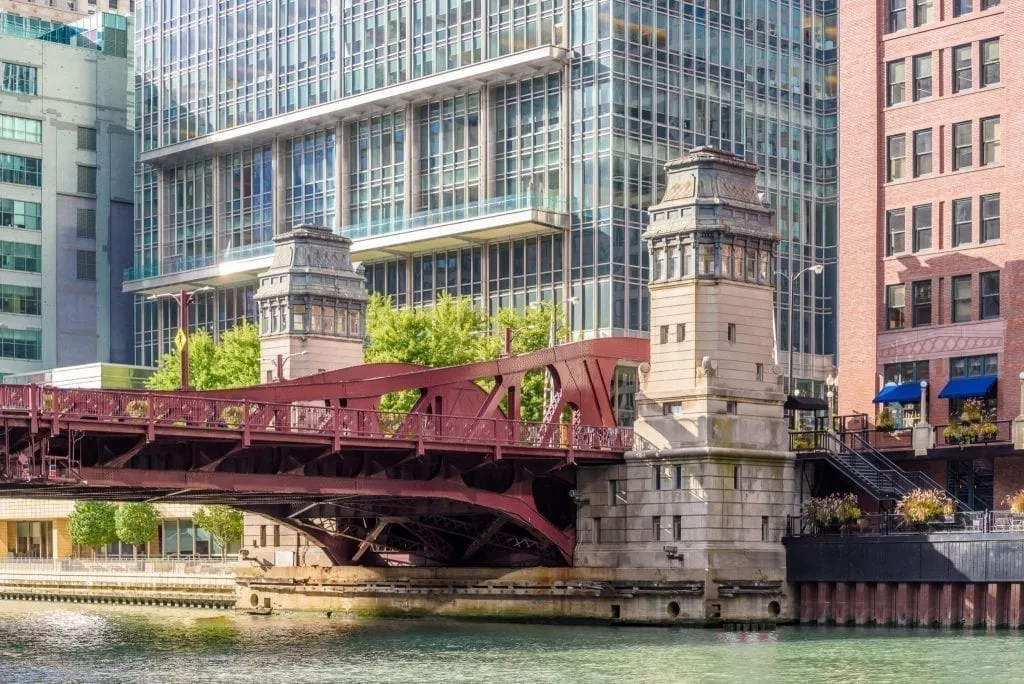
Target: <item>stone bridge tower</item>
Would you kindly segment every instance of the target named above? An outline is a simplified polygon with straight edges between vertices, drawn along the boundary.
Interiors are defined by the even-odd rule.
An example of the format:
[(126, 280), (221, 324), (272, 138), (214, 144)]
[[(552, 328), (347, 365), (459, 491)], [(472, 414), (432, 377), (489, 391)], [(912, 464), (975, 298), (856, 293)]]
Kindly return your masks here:
[(365, 278), (352, 264), (350, 254), (351, 240), (322, 227), (302, 225), (276, 237), (271, 267), (259, 275), (259, 285), (255, 297), (258, 306), (261, 344), (261, 377), (264, 382), (301, 377), (319, 372), (362, 364), (366, 301)]
[(660, 203), (650, 207), (650, 226), (643, 236), (650, 251), (650, 366), (641, 366), (634, 445), (625, 465), (580, 471), (577, 564), (635, 570), (656, 569), (692, 586), (690, 598), (681, 598), (676, 607), (693, 620), (769, 620), (791, 607), (785, 592), (785, 554), (781, 541), (788, 515), (798, 512), (793, 453), (789, 453), (781, 379), (775, 356), (773, 325), (774, 266), (778, 235), (772, 212), (760, 200), (755, 183), (757, 167), (715, 149), (698, 148), (682, 159), (667, 164), (667, 189)]

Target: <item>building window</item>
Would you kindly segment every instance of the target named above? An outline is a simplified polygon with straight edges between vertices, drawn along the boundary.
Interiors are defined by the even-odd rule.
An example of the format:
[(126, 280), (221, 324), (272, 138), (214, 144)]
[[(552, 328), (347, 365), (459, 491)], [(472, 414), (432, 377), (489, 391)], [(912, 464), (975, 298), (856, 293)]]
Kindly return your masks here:
[(732, 471), (732, 483), (733, 489), (737, 490), (741, 489), (741, 465), (734, 465)]
[(667, 402), (663, 404), (663, 415), (667, 415), (676, 416), (681, 415), (682, 411), (682, 402)]
[(682, 515), (674, 515), (673, 518), (673, 541), (681, 541), (682, 537)]
[(906, 28), (906, 0), (888, 0), (888, 32), (895, 32)]
[(41, 159), (11, 154), (0, 154), (0, 182), (37, 187), (41, 187), (41, 169), (42, 163)]
[(921, 26), (932, 22), (933, 18), (934, 0), (915, 0), (915, 27)]
[(621, 487), (621, 484), (619, 480), (609, 480), (609, 505), (616, 506), (626, 501), (625, 492)]
[(661, 325), (659, 332), (659, 339), (661, 344), (667, 344), (669, 340), (669, 325)]
[(280, 525), (276, 524), (273, 527), (273, 547), (280, 547), (281, 543), (280, 530)]
[(0, 284), (0, 313), (38, 316), (41, 315), (41, 288), (15, 285)]
[(593, 518), (594, 543), (598, 544), (602, 543), (602, 530), (601, 519), (602, 518), (598, 517)]
[(913, 66), (914, 88), (913, 99), (916, 101), (931, 97), (932, 93), (932, 57), (930, 53), (913, 57)]
[(927, 326), (931, 325), (932, 319), (932, 284), (930, 280), (925, 280), (912, 283), (912, 327), (918, 327)]
[(927, 129), (914, 132), (914, 178), (932, 173), (932, 129)]
[(953, 48), (953, 81), (952, 88), (954, 93), (958, 93), (964, 90), (970, 89), (973, 85), (972, 66), (972, 47), (970, 44)]
[(972, 279), (970, 275), (964, 276), (956, 276), (951, 279), (952, 287), (952, 306), (951, 315), (953, 323), (965, 322), (971, 320), (972, 300)]
[(736, 342), (736, 324), (730, 322), (727, 326), (727, 340), (730, 342)]
[(661, 516), (652, 516), (652, 533), (654, 541), (662, 541), (661, 520)]
[(981, 165), (983, 166), (1000, 162), (1001, 132), (1000, 116), (986, 118), (981, 120), (982, 148)]
[(953, 170), (958, 170), (971, 167), (973, 162), (972, 156), (973, 148), (972, 122), (968, 121), (953, 124), (953, 157), (952, 162)]
[(726, 401), (726, 414), (737, 414), (738, 410), (738, 402), (734, 401)]
[(41, 204), (33, 202), (7, 199), (0, 199), (0, 227), (18, 228), (29, 230), (41, 230)]
[(0, 114), (0, 138), (23, 142), (36, 143), (40, 143), (42, 139), (42, 122), (39, 120), (15, 116)]
[(266, 525), (260, 525), (259, 530), (259, 541), (258, 545), (261, 547), (267, 547), (267, 532)]
[(97, 146), (97, 133), (96, 129), (85, 127), (78, 127), (77, 132), (77, 143), (78, 149), (91, 151), (95, 151)]
[(85, 281), (96, 281), (96, 250), (77, 250), (76, 266), (77, 268), (77, 279)]
[(37, 95), (38, 77), (38, 69), (34, 67), (11, 63), (2, 62), (3, 71), (0, 83), (0, 89), (9, 92), (31, 95)]
[(950, 378), (967, 377), (975, 377), (993, 375), (997, 375), (998, 365), (998, 356), (994, 354), (986, 355), (953, 358), (950, 361)]
[(905, 325), (905, 284), (887, 285), (886, 292), (886, 299), (887, 317), (886, 330), (904, 329)]
[(925, 205), (915, 206), (912, 211), (913, 231), (913, 248), (914, 252), (930, 249), (932, 245), (932, 207), (929, 203)]
[(77, 192), (87, 194), (96, 194), (96, 167), (80, 165), (77, 168)]
[(887, 137), (887, 177), (888, 181), (894, 181), (904, 178), (905, 172), (905, 135), (901, 134)]
[(40, 330), (22, 330), (5, 327), (0, 329), (0, 358), (6, 358), (30, 360), (41, 360), (42, 334)]
[(980, 42), (981, 64), (981, 87), (985, 87), (1000, 83), (1001, 78), (1000, 67), (1000, 40), (997, 38)]
[(929, 368), (930, 362), (927, 360), (920, 360), (890, 364), (886, 364), (883, 368), (883, 377), (886, 384), (890, 383), (899, 384), (907, 382), (919, 382), (929, 380)]
[(972, 200), (969, 198), (960, 199), (954, 200), (952, 205), (953, 223), (953, 246), (958, 246), (972, 243)]
[(76, 237), (86, 239), (95, 239), (96, 235), (96, 213), (94, 209), (84, 208), (78, 208), (76, 216)]
[(981, 320), (999, 318), (1000, 314), (1000, 273), (996, 271), (980, 273), (980, 306), (979, 317)]
[(686, 328), (684, 323), (676, 324), (676, 342), (681, 342), (685, 341), (685, 332)]
[(41, 273), (41, 246), (37, 245), (17, 242), (0, 241), (0, 269), (36, 273)]
[(662, 490), (662, 472), (660, 466), (654, 466), (652, 476), (653, 474), (653, 484), (654, 490)]
[(1000, 239), (1000, 195), (997, 194), (981, 196), (981, 242), (993, 241)]
[(999, 6), (1001, 0), (981, 0), (981, 9), (982, 11)]
[(955, 18), (972, 12), (972, 8), (973, 0), (954, 0), (953, 7), (953, 14)]
[(887, 104), (890, 106), (904, 102), (905, 96), (905, 60), (898, 60), (887, 63)]
[(764, 381), (764, 365), (761, 363), (755, 363), (755, 377), (756, 381), (760, 382)]
[(887, 210), (886, 219), (886, 255), (891, 256), (901, 254), (905, 251), (905, 209)]

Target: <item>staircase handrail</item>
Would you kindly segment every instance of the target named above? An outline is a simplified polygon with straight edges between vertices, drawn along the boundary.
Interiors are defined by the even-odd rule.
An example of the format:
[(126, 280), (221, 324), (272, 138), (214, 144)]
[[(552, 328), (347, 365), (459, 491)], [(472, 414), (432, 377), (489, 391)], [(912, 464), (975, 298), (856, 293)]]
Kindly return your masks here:
[[(838, 436), (834, 433), (828, 433), (828, 441), (834, 447), (827, 450), (834, 457), (838, 457), (840, 453), (855, 459), (870, 471), (871, 479), (866, 478), (863, 474), (849, 467), (839, 458), (834, 458), (831, 463), (856, 481), (863, 481), (881, 493), (881, 485), (887, 484), (892, 491), (902, 495), (916, 488), (900, 468), (891, 468), (881, 469), (862, 454), (848, 445)], [(897, 486), (898, 482), (904, 485), (903, 489)]]
[[(960, 511), (968, 512), (974, 510), (964, 502), (954, 496), (925, 473), (921, 471), (906, 471), (876, 449), (860, 434), (853, 431), (845, 433), (857, 442), (857, 449), (850, 445), (851, 449), (858, 452), (862, 449), (887, 469), (895, 470), (904, 474), (906, 480), (915, 488), (934, 489), (944, 492), (954, 503)], [(913, 482), (915, 478), (919, 483)]]

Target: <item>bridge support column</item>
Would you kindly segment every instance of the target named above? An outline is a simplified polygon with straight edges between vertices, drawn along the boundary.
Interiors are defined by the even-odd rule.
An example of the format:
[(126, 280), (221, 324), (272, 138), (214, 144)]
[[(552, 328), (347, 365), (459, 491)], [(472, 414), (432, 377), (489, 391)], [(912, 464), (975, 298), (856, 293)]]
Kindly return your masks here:
[(936, 619), (935, 605), (936, 601), (936, 591), (933, 585), (925, 583), (920, 585), (918, 589), (917, 611), (917, 615), (916, 619), (918, 626), (927, 627), (932, 626)]
[(872, 601), (874, 592), (873, 586), (863, 582), (859, 582), (855, 585), (854, 618), (855, 625), (868, 625), (873, 618), (873, 610)]
[(851, 599), (851, 584), (844, 582), (840, 582), (836, 584), (835, 593), (834, 611), (836, 624), (840, 625), (844, 625), (853, 621), (853, 607)]

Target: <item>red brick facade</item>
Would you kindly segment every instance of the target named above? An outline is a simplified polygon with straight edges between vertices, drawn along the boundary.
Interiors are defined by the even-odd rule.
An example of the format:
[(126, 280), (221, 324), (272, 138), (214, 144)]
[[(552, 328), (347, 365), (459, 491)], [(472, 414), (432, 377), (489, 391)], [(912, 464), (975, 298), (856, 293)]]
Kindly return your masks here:
[[(839, 403), (841, 413), (876, 413), (871, 401), (882, 385), (882, 370), (887, 363), (929, 360), (929, 421), (934, 425), (948, 423), (949, 403), (936, 397), (948, 380), (952, 357), (998, 354), (998, 418), (1005, 421), (1019, 414), (1019, 374), (1024, 368), (1024, 288), (1024, 235), (1017, 230), (1024, 215), (1024, 153), (1024, 116), (1017, 113), (1024, 101), (1024, 1), (1002, 0), (997, 6), (982, 10), (983, 0), (973, 0), (973, 12), (954, 18), (954, 0), (935, 0), (930, 22), (915, 28), (915, 0), (906, 0), (906, 28), (887, 33), (889, 0), (843, 2), (840, 17), (840, 62)], [(999, 271), (999, 316), (980, 319), (979, 274)], [(906, 284), (905, 328), (887, 331), (886, 285)], [(953, 171), (953, 123), (971, 121), (971, 167)], [(999, 193), (1000, 237), (987, 242), (981, 242), (981, 197)], [(962, 322), (952, 323), (952, 277), (971, 276), (970, 317)], [(912, 282), (931, 281), (931, 325), (913, 327)], [(953, 245), (953, 201), (971, 197), (971, 242)], [(886, 213), (905, 209), (905, 247), (902, 253), (887, 256)], [(981, 41), (999, 38), (999, 82), (982, 87)], [(890, 182), (887, 177), (887, 137), (905, 134), (904, 178)], [(983, 165), (982, 119), (1000, 116), (999, 161)], [(913, 206), (931, 205), (931, 248), (914, 251)], [(931, 173), (915, 177), (914, 131), (932, 129)], [(972, 86), (954, 93), (954, 48), (970, 45)], [(905, 67), (903, 103), (887, 105), (887, 64), (903, 59)], [(914, 56), (931, 54), (931, 96), (915, 101)]]

